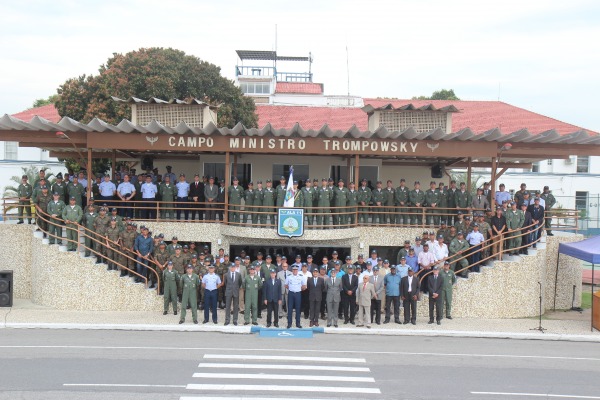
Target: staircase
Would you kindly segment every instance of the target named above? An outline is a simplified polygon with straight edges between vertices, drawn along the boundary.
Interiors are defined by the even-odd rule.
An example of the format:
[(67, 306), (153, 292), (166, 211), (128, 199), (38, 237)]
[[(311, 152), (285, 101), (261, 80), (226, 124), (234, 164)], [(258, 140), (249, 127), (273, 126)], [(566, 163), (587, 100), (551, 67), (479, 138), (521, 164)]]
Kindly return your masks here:
[(71, 310), (106, 311), (162, 311), (163, 297), (157, 295), (156, 290), (148, 290), (143, 283), (134, 283), (133, 278), (125, 277), (120, 277), (120, 271), (107, 271), (107, 264), (95, 264), (95, 257), (84, 257), (84, 253), (68, 252), (66, 246), (48, 245), (48, 239), (44, 239), (42, 232), (34, 232), (32, 240), (32, 299), (34, 303), (58, 309)]

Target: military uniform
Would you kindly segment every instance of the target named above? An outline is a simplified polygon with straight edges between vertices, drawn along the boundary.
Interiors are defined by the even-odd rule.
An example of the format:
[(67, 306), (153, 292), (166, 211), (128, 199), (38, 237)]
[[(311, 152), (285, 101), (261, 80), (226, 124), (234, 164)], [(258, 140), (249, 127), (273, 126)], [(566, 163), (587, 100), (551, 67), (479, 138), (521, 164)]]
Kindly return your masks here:
[(67, 247), (69, 251), (76, 251), (78, 246), (78, 225), (81, 221), (83, 214), (81, 207), (76, 204), (73, 206), (69, 205), (64, 208), (62, 215), (62, 219), (65, 220), (67, 229)]
[(276, 196), (276, 191), (272, 188), (264, 188), (263, 203), (263, 214), (260, 215), (260, 223), (264, 225), (266, 224), (267, 212), (269, 216), (269, 225), (273, 225), (275, 222), (275, 208), (274, 208)]
[(258, 304), (259, 291), (262, 289), (262, 279), (256, 276), (248, 274), (245, 278), (243, 287), (245, 291), (245, 312), (244, 316), (245, 324), (248, 324), (250, 322), (250, 318), (252, 318), (252, 323), (256, 325), (257, 324)]
[(555, 204), (556, 204), (556, 200), (554, 196), (549, 192), (547, 193), (543, 193), (539, 196), (545, 201), (544, 210), (545, 219), (544, 223), (546, 231), (548, 235), (552, 236), (551, 230), (552, 218), (550, 211)]
[(357, 213), (358, 197), (358, 193), (357, 191), (352, 189), (348, 189), (347, 198), (347, 206), (351, 207), (353, 207), (348, 209), (348, 213), (349, 219), (348, 217), (348, 222), (353, 226), (357, 223), (356, 219)]
[(187, 306), (190, 306), (192, 311), (192, 316), (194, 323), (198, 323), (197, 310), (197, 290), (201, 283), (199, 278), (197, 274), (192, 273), (191, 276), (187, 274), (183, 275), (180, 279), (180, 284), (182, 292), (182, 299), (181, 314), (180, 323), (183, 323), (185, 321), (186, 311)]
[[(52, 196), (48, 193), (44, 195), (42, 191), (37, 197), (34, 204), (41, 209), (44, 213), (47, 213), (48, 207), (48, 203), (52, 200)], [(44, 215), (43, 218), (39, 215), (37, 217), (37, 225), (44, 233), (45, 236), (48, 231), (48, 223), (47, 221), (48, 217)]]
[(374, 190), (373, 189), (371, 198), (372, 202), (372, 209), (373, 211), (371, 219), (373, 224), (380, 224), (385, 223), (385, 207), (384, 209), (385, 195), (382, 188), (378, 188)]
[(409, 193), (409, 200), (412, 207), (411, 212), (413, 213), (411, 219), (413, 224), (421, 225), (422, 221), (422, 209), (425, 203), (425, 194), (422, 190), (416, 191), (418, 190), (411, 190)]
[(81, 208), (83, 197), (85, 194), (85, 189), (80, 182), (75, 183), (71, 182), (67, 185), (67, 193), (69, 198), (71, 197), (75, 197), (76, 204), (80, 206)]
[(241, 200), (244, 199), (244, 192), (243, 188), (239, 185), (236, 186), (232, 185), (228, 187), (229, 217), (229, 223), (240, 223), (240, 212)]
[(395, 203), (397, 207), (396, 224), (410, 224), (410, 218), (407, 214), (409, 210), (408, 208), (409, 204), (409, 189), (405, 186), (400, 186), (395, 189)]
[(172, 269), (171, 270), (165, 269), (163, 272), (162, 277), (164, 292), (164, 314), (168, 313), (170, 302), (172, 305), (174, 315), (177, 315), (177, 299), (178, 287), (180, 279), (180, 275), (176, 271)]
[(314, 222), (316, 216), (312, 215), (313, 211), (312, 207), (313, 207), (314, 198), (316, 194), (316, 190), (312, 187), (309, 188), (304, 186), (301, 190), (302, 196), (302, 202), (303, 200), (302, 206), (306, 215), (307, 225), (312, 225)]
[(55, 182), (51, 187), (51, 193), (59, 193), (59, 199), (66, 203), (67, 201), (68, 203), (67, 192), (67, 183), (63, 181), (59, 183)]
[[(129, 255), (129, 258), (122, 254), (120, 261), (121, 265), (125, 266), (131, 271), (135, 271), (136, 267), (134, 259), (134, 255), (129, 252), (130, 251), (133, 252), (134, 243), (137, 236), (136, 230), (132, 228), (120, 232), (120, 238), (123, 249), (127, 249), (130, 250), (122, 252)], [(130, 276), (134, 275), (129, 271)]]
[(176, 197), (177, 191), (176, 186), (172, 182), (168, 184), (164, 182), (162, 182), (159, 187), (159, 193), (161, 197), (162, 204), (161, 205), (161, 219), (167, 219), (167, 212), (169, 215), (169, 219), (175, 219), (175, 210), (173, 202), (174, 202)]
[(170, 256), (169, 255), (169, 259), (173, 264), (173, 269), (177, 271), (180, 275), (183, 275), (187, 264), (185, 262), (185, 258), (182, 254), (178, 255), (174, 254)]
[(331, 200), (333, 196), (333, 192), (327, 187), (320, 187), (317, 192), (318, 199), (317, 218), (317, 224), (322, 228), (326, 228), (329, 224), (329, 216), (330, 210)]
[(388, 224), (388, 219), (390, 224), (395, 224), (395, 207), (394, 209), (395, 203), (395, 189), (391, 187), (388, 187), (383, 190), (384, 194), (384, 204), (386, 207), (384, 217), (384, 223)]
[(521, 241), (521, 237), (515, 237), (520, 234), (520, 229), (522, 228), (525, 218), (523, 211), (519, 210), (514, 210), (510, 209), (505, 214), (507, 228), (511, 231), (507, 235), (507, 249), (510, 253), (515, 248), (520, 247)]
[(18, 209), (19, 223), (23, 223), (23, 212), (26, 212), (29, 224), (33, 221), (31, 219), (32, 215), (31, 206), (31, 199), (33, 192), (33, 187), (28, 183), (21, 183), (17, 189), (17, 194), (19, 198), (19, 207)]
[(96, 236), (94, 234), (95, 229), (94, 226), (94, 220), (99, 215), (95, 212), (89, 212), (89, 210), (83, 214), (82, 223), (87, 230), (84, 240), (85, 240), (85, 256), (88, 257), (91, 255), (91, 251), (97, 248), (96, 242), (91, 239)]
[(119, 242), (121, 230), (116, 224), (114, 228), (109, 225), (106, 230), (106, 236), (107, 238), (106, 245), (109, 269), (117, 270), (116, 262), (120, 257), (119, 251), (120, 249), (120, 242)]
[[(470, 248), (469, 243), (464, 239), (455, 238), (451, 242), (449, 246), (449, 258), (455, 260), (461, 257), (462, 259), (459, 261), (455, 261), (451, 263), (451, 270), (456, 272), (456, 264), (459, 263), (459, 269), (465, 268), (469, 265), (467, 258), (463, 258), (465, 256), (465, 252)], [(468, 276), (468, 269), (463, 274)], [(461, 255), (455, 255), (462, 251)]]
[(427, 212), (429, 215), (426, 224), (432, 224), (438, 227), (440, 220), (439, 212), (444, 212), (437, 209), (440, 207), (440, 199), (441, 195), (438, 189), (431, 189), (431, 188), (426, 191), (425, 198), (425, 202), (428, 208)]
[[(251, 224), (254, 218), (253, 214), (256, 210), (252, 207), (253, 205), (256, 193), (255, 189), (247, 188), (244, 193), (245, 205), (244, 207), (246, 215), (246, 224)], [(244, 222), (242, 217), (240, 222)]]
[[(263, 204), (263, 200), (265, 196), (265, 192), (262, 188), (260, 189), (256, 189), (254, 193), (252, 204), (253, 208), (252, 220), (252, 224), (256, 227), (260, 220), (260, 224), (266, 224), (266, 214), (261, 214), (265, 212), (265, 209), (262, 208)], [(248, 199), (246, 199), (246, 204), (249, 204)], [(264, 222), (262, 221), (264, 217)]]
[(344, 208), (336, 208), (339, 207), (347, 207), (348, 189), (344, 187), (335, 187), (333, 190), (333, 205), (335, 206), (333, 219), (334, 225), (347, 225), (347, 210)]
[[(225, 288), (226, 287), (222, 286), (218, 288), (217, 296), (218, 308), (223, 309), (224, 309), (225, 303)], [(231, 266), (231, 263), (227, 264), (228, 263), (222, 263), (217, 267), (215, 269), (215, 274), (219, 276), (221, 279), (221, 281), (224, 281), (223, 277), (226, 272), (227, 274), (230, 264)]]
[(462, 209), (466, 209), (472, 206), (472, 197), (471, 193), (467, 190), (464, 191), (458, 190), (455, 195), (455, 203), (457, 208)]
[(369, 187), (361, 185), (358, 190), (357, 199), (359, 206), (359, 223), (364, 224), (368, 224), (369, 214), (368, 215), (369, 208), (369, 204), (371, 201), (372, 193), (371, 195), (371, 190)]
[(62, 213), (66, 205), (59, 195), (59, 200), (56, 202), (53, 200), (48, 203), (47, 211), (50, 216), (51, 223), (49, 227), (49, 244), (54, 244), (56, 239), (57, 243), (62, 245), (62, 239), (63, 231), (62, 226), (64, 226), (64, 223), (62, 219)]
[(442, 299), (442, 312), (445, 308), (445, 314), (447, 318), (451, 319), (451, 310), (452, 300), (453, 286), (456, 281), (456, 277), (454, 271), (450, 269), (446, 272), (443, 268), (438, 274), (443, 277), (442, 291), (441, 295)]
[(94, 231), (97, 241), (95, 245), (96, 251), (98, 257), (97, 262), (103, 262), (103, 260), (107, 255), (107, 249), (105, 243), (105, 238), (107, 229), (111, 218), (106, 215), (99, 214), (94, 220)]

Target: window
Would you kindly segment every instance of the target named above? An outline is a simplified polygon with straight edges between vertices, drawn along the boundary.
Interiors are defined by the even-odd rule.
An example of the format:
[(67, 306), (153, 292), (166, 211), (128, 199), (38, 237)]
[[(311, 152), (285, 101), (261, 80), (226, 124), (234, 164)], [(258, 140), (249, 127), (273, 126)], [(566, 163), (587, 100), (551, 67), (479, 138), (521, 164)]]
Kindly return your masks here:
[[(367, 184), (371, 189), (375, 187), (376, 182), (378, 179), (378, 166), (359, 166), (359, 174), (360, 176), (358, 180), (354, 176), (354, 168), (355, 167), (351, 166), (351, 177), (350, 181), (354, 182), (357, 187), (360, 186), (360, 182), (363, 178), (367, 179)], [(347, 178), (348, 178), (347, 171), (347, 166), (339, 166), (333, 165), (330, 169), (330, 177), (336, 182), (341, 178), (346, 181), (346, 186), (348, 185)]]
[[(290, 165), (273, 164), (272, 170), (273, 172), (272, 177), (273, 187), (277, 187), (279, 185), (279, 181), (282, 175), (286, 178), (286, 183), (289, 178)], [(294, 175), (294, 180), (298, 180), (300, 188), (304, 186), (304, 182), (309, 178), (309, 165), (293, 165)], [(320, 180), (319, 177), (315, 177)]]
[(247, 83), (241, 83), (240, 88), (244, 94), (270, 94), (270, 83), (266, 82), (249, 82)]
[(548, 159), (547, 161), (547, 165), (551, 166), (553, 162), (553, 160), (552, 159)]
[[(251, 181), (252, 177), (252, 164), (243, 164), (237, 163), (237, 175), (235, 175), (233, 164), (231, 164), (231, 174), (230, 181), (226, 183), (227, 186), (231, 184), (234, 176), (238, 176), (239, 182), (243, 187), (247, 187), (247, 184)], [(204, 163), (204, 176), (212, 176), (216, 178), (215, 181), (222, 179), (225, 175), (225, 163)]]
[(532, 165), (531, 172), (535, 173), (539, 173), (540, 171), (540, 162), (534, 162)]
[(577, 156), (577, 173), (589, 173), (589, 156)]
[(578, 191), (577, 190), (575, 194), (576, 196), (575, 202), (576, 206), (576, 210), (587, 210), (588, 198), (588, 192)]
[(4, 142), (4, 159), (7, 160), (16, 160), (18, 157), (18, 142), (10, 142), (6, 141), (8, 142)]

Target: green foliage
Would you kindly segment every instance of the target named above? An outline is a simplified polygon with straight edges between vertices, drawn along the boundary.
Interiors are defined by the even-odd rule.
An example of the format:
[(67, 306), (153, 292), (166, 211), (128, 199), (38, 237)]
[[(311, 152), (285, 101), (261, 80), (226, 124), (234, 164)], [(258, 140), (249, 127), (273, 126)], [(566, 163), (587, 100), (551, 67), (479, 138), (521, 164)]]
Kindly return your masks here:
[(54, 94), (45, 99), (36, 99), (31, 107), (35, 108), (40, 107), (51, 104), (55, 104), (59, 99), (59, 95), (58, 94)]
[(68, 80), (58, 88), (59, 99), (56, 104), (60, 116), (68, 116), (79, 121), (88, 122), (95, 117), (114, 124), (118, 123), (125, 118), (129, 119), (131, 115), (130, 106), (114, 102), (110, 97), (128, 98), (132, 96), (144, 99), (155, 97), (163, 99), (177, 98), (181, 99), (198, 98), (212, 104), (222, 104), (218, 111), (218, 125), (232, 127), (240, 121), (247, 127), (257, 127), (258, 118), (255, 112), (255, 106), (252, 99), (244, 96), (240, 89), (232, 81), (221, 76), (219, 67), (178, 50), (170, 48), (143, 48), (124, 54), (114, 53), (99, 70), (99, 74), (95, 76), (82, 76)]
[[(18, 187), (21, 183), (22, 179), (22, 175), (28, 175), (28, 182), (33, 186), (37, 179), (40, 171), (37, 167), (31, 165), (28, 167), (22, 167), (22, 174), (17, 176), (11, 176), (10, 181), (14, 183), (4, 187), (2, 197), (5, 198), (17, 197), (17, 191)], [(44, 170), (46, 171), (45, 177), (47, 181), (50, 185), (54, 183), (54, 179), (51, 178), (55, 175), (48, 169)]]
[(453, 89), (448, 90), (444, 89), (442, 89), (438, 91), (434, 91), (432, 95), (430, 96), (422, 96), (414, 97), (411, 99), (416, 100), (461, 100), (455, 94)]
[[(481, 175), (471, 175), (471, 187), (465, 188), (472, 193), (476, 193), (478, 187), (481, 187), (480, 180), (485, 178)], [(452, 180), (455, 180), (457, 183), (457, 187), (459, 187), (460, 183), (463, 182), (467, 183), (468, 180), (468, 176), (467, 172), (454, 172), (454, 170), (451, 174)]]
[[(111, 167), (111, 159), (105, 158), (92, 158), (92, 170), (93, 174), (105, 174)], [(71, 158), (66, 159), (59, 159), (59, 161), (64, 162), (67, 169), (77, 173), (84, 168), (81, 166), (77, 159)]]

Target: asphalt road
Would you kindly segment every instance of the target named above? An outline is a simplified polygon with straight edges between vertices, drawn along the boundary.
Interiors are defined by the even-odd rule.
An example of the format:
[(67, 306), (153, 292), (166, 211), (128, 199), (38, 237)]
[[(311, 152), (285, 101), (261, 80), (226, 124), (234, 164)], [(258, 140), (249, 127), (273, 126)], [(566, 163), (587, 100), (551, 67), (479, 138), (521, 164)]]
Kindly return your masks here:
[(261, 338), (256, 335), (231, 335), (215, 333), (118, 331), (24, 330), (0, 329), (0, 399), (112, 399), (185, 399), (304, 399), (511, 399), (550, 398), (599, 399), (600, 344), (514, 340), (334, 335), (317, 334), (313, 339), (281, 338)]

